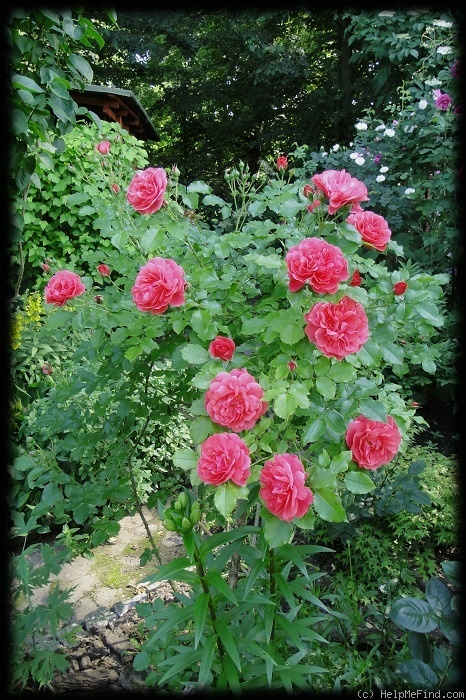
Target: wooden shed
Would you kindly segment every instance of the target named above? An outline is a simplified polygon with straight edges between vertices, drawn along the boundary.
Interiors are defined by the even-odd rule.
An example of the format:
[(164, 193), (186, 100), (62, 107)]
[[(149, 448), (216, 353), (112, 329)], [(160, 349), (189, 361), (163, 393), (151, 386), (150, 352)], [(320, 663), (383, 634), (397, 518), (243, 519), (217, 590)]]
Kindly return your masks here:
[(141, 140), (148, 141), (159, 141), (160, 137), (146, 112), (132, 91), (110, 87), (94, 85), (87, 85), (83, 91), (70, 91), (72, 99), (80, 106), (84, 106), (104, 120), (117, 122), (131, 134)]

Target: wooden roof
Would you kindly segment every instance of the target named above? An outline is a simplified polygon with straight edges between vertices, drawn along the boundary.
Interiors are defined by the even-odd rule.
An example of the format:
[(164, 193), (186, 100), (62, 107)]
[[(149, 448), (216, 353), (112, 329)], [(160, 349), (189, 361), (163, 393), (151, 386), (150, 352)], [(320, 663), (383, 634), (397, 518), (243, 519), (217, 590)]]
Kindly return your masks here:
[(160, 137), (149, 118), (146, 112), (132, 91), (95, 85), (87, 85), (83, 91), (70, 91), (72, 98), (78, 105), (86, 107), (95, 113), (102, 119), (117, 122), (131, 134), (144, 141), (150, 140), (159, 141)]

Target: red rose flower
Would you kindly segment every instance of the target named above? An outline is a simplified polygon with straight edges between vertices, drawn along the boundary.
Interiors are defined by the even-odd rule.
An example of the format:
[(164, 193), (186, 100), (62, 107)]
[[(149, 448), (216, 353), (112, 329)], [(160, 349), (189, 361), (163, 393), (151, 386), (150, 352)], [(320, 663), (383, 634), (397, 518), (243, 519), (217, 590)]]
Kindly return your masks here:
[(290, 371), (294, 371), (297, 367), (297, 363), (293, 360), (292, 360), (288, 362), (288, 367)]
[(348, 425), (345, 438), (347, 445), (352, 453), (352, 459), (362, 468), (374, 470), (391, 461), (398, 451), (401, 440), (401, 434), (392, 416), (387, 416), (387, 423), (369, 419), (361, 414)]
[(360, 234), (363, 242), (369, 246), (384, 252), (391, 237), (391, 232), (385, 219), (379, 215), (369, 211), (361, 211), (349, 215), (347, 222), (354, 226)]
[(209, 352), (213, 357), (221, 359), (225, 361), (232, 359), (235, 349), (235, 345), (234, 341), (230, 338), (221, 336), (217, 336), (209, 345)]
[(97, 144), (95, 148), (103, 155), (107, 155), (110, 151), (111, 145), (109, 141), (104, 140)]
[(103, 276), (109, 276), (111, 273), (110, 268), (105, 264), (99, 264), (97, 267), (98, 272)]
[(58, 306), (64, 305), (67, 301), (84, 293), (86, 289), (80, 278), (76, 273), (67, 270), (63, 270), (56, 273), (48, 282), (45, 288), (45, 298), (46, 302)]
[(356, 269), (353, 273), (350, 283), (350, 286), (360, 286), (362, 281), (362, 279), (360, 274), (358, 270)]
[(286, 255), (286, 259), (290, 291), (295, 292), (302, 288), (307, 282), (316, 293), (335, 293), (338, 289), (339, 282), (347, 279), (349, 275), (347, 262), (339, 248), (319, 238), (308, 238), (303, 240), (296, 246), (292, 247)]
[(201, 452), (197, 467), (197, 473), (202, 482), (214, 485), (220, 485), (230, 480), (239, 486), (244, 486), (250, 474), (250, 464), (249, 449), (243, 440), (234, 433), (219, 433), (209, 437), (201, 444)]
[(210, 382), (210, 386), (205, 395), (205, 405), (208, 413), (213, 422), (226, 427), (235, 432), (251, 429), (268, 408), (268, 404), (262, 399), (264, 392), (262, 388), (250, 374), (244, 369), (234, 369), (230, 372), (221, 372)]
[(357, 353), (368, 339), (369, 335), (368, 321), (363, 305), (347, 296), (343, 296), (338, 303), (326, 302), (317, 302), (304, 317), (307, 323), (304, 331), (308, 337), (325, 356), (340, 360), (350, 354)]
[(369, 200), (367, 189), (364, 183), (353, 177), (343, 169), (342, 171), (332, 170), (323, 171), (323, 173), (314, 175), (311, 179), (312, 183), (329, 199), (328, 210), (329, 214), (334, 214), (339, 208), (352, 204), (352, 211), (361, 210), (360, 202)]
[(269, 511), (278, 518), (287, 522), (305, 515), (313, 501), (313, 492), (304, 485), (306, 476), (303, 465), (297, 456), (285, 453), (276, 455), (265, 463), (260, 474), (261, 487), (259, 493), (260, 497)]
[(278, 170), (286, 170), (286, 169), (288, 165), (288, 161), (286, 156), (282, 156), (278, 157), (276, 162), (276, 166)]
[(151, 214), (157, 211), (162, 207), (164, 200), (164, 196), (167, 185), (167, 177), (164, 168), (149, 168), (136, 172), (129, 186), (127, 196), (127, 200), (134, 209), (142, 214)]
[(134, 303), (139, 310), (156, 314), (162, 314), (170, 306), (174, 307), (181, 306), (185, 300), (184, 292), (185, 288), (184, 269), (172, 260), (155, 257), (147, 262), (140, 270), (131, 291)]
[(402, 281), (395, 283), (393, 287), (393, 291), (395, 295), (401, 295), (406, 291), (408, 286), (406, 282), (405, 281)]

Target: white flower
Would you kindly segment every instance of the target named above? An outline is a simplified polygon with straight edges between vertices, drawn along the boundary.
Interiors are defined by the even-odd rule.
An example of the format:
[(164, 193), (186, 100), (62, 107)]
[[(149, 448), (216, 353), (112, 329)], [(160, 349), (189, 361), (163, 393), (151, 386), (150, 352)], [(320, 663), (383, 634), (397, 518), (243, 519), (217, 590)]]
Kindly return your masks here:
[(360, 155), (361, 154), (355, 152), (350, 154), (350, 158), (353, 160), (356, 160)]
[(446, 55), (452, 53), (452, 48), (448, 46), (439, 46), (437, 49), (437, 53), (438, 53), (442, 55)]
[(390, 128), (389, 128), (385, 130), (384, 135), (389, 137), (393, 137), (395, 134), (395, 130)]
[(412, 133), (414, 131), (415, 127), (414, 125), (406, 125), (404, 128), (404, 132), (407, 133)]
[(366, 160), (362, 157), (358, 157), (355, 159), (355, 163), (359, 165), (363, 165), (365, 161)]
[(418, 107), (420, 110), (424, 110), (427, 106), (428, 103), (427, 102), (425, 99), (421, 99), (418, 105)]
[(385, 124), (381, 123), (383, 124), (381, 124), (376, 127), (375, 126), (375, 131), (379, 131), (385, 129)]
[(357, 124), (356, 122), (355, 128), (358, 130), (367, 130), (368, 127), (366, 123), (364, 122), (358, 122)]
[(334, 152), (337, 152), (339, 150), (340, 146), (339, 144), (335, 144), (332, 148), (333, 153)]
[(433, 21), (433, 25), (436, 26), (446, 28), (450, 28), (454, 25), (452, 24), (454, 23), (443, 20), (434, 19)]
[(323, 151), (321, 155), (324, 157), (328, 155), (326, 151)]
[(432, 87), (440, 85), (442, 85), (442, 81), (437, 78), (432, 78), (424, 81), (426, 85), (428, 85)]
[(406, 196), (407, 195), (411, 194), (415, 192), (415, 189), (411, 188), (407, 188), (405, 191)]
[(382, 166), (380, 169), (380, 173), (384, 173), (388, 171), (389, 170), (388, 166)]
[(384, 175), (379, 175), (376, 177), (376, 181), (378, 182), (382, 182), (386, 179)]
[(396, 14), (395, 13), (394, 11), (383, 11), (377, 14), (380, 17), (392, 17)]

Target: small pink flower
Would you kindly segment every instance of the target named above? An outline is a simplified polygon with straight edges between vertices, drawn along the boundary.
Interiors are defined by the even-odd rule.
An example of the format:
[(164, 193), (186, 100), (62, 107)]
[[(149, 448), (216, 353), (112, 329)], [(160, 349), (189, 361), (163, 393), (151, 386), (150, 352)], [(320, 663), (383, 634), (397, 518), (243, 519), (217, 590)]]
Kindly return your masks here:
[(308, 184), (305, 184), (303, 188), (303, 193), (306, 198), (310, 198), (314, 196), (316, 192), (315, 188)]
[(107, 155), (110, 151), (111, 145), (109, 141), (104, 140), (98, 143), (95, 148), (99, 151), (99, 153), (103, 155)]
[(300, 290), (307, 282), (316, 293), (336, 293), (340, 282), (347, 279), (349, 275), (347, 262), (339, 248), (326, 242), (320, 238), (315, 237), (302, 240), (298, 245), (292, 247), (286, 255), (286, 260), (290, 291), (295, 292)]
[(268, 510), (274, 515), (285, 522), (289, 522), (305, 515), (313, 501), (313, 493), (305, 484), (306, 475), (303, 464), (296, 455), (285, 453), (276, 455), (265, 463), (260, 474), (260, 480), (261, 486), (259, 495)]
[(250, 474), (250, 464), (249, 449), (243, 440), (236, 433), (219, 433), (209, 437), (202, 443), (200, 456), (197, 466), (197, 473), (202, 482), (217, 486), (230, 480), (239, 486), (244, 486)]
[(368, 339), (369, 335), (368, 321), (363, 305), (347, 296), (343, 296), (338, 303), (326, 302), (317, 302), (304, 317), (307, 323), (305, 328), (305, 332), (311, 342), (327, 357), (334, 357), (339, 360), (350, 354), (357, 353)]
[(292, 360), (291, 359), (288, 363), (288, 367), (290, 371), (294, 371), (297, 367), (297, 365), (296, 361)]
[(109, 276), (111, 273), (110, 268), (105, 264), (99, 264), (97, 267), (98, 272), (103, 276)]
[(52, 367), (47, 363), (41, 367), (42, 373), (44, 373), (46, 375), (51, 375), (52, 373)]
[(286, 170), (288, 166), (288, 160), (286, 156), (281, 156), (279, 157), (278, 157), (276, 162), (276, 166), (278, 170)]
[(235, 432), (251, 429), (268, 408), (267, 402), (263, 400), (264, 391), (258, 382), (244, 369), (234, 369), (230, 372), (221, 372), (210, 382), (210, 386), (205, 395), (205, 406), (208, 413), (213, 422), (226, 427)]
[(234, 341), (230, 338), (221, 336), (217, 336), (209, 345), (209, 352), (213, 357), (228, 361), (232, 359), (235, 349), (235, 345)]
[(329, 214), (333, 214), (339, 209), (348, 205), (352, 205), (352, 211), (361, 210), (360, 202), (369, 200), (367, 189), (364, 183), (353, 177), (343, 169), (339, 171), (335, 170), (327, 170), (319, 174), (314, 175), (311, 179), (312, 183), (329, 199), (328, 210)]
[(406, 291), (408, 286), (406, 282), (405, 281), (402, 281), (395, 283), (393, 287), (393, 291), (395, 295), (401, 295)]
[(62, 270), (53, 275), (45, 287), (45, 298), (46, 302), (58, 306), (64, 305), (67, 301), (84, 293), (86, 289), (80, 278), (76, 273), (66, 270)]
[(387, 423), (369, 419), (361, 414), (348, 425), (345, 438), (347, 445), (352, 453), (352, 459), (362, 468), (374, 470), (391, 461), (398, 451), (401, 440), (401, 434), (392, 416), (387, 416)]
[(155, 257), (148, 261), (140, 270), (131, 291), (134, 303), (139, 310), (155, 314), (162, 314), (170, 306), (174, 307), (181, 306), (185, 300), (184, 292), (185, 288), (184, 269), (172, 260)]
[(368, 210), (349, 214), (347, 221), (348, 223), (354, 226), (361, 236), (363, 243), (379, 251), (385, 251), (388, 243), (391, 237), (391, 232), (385, 219), (381, 216)]
[(349, 282), (350, 286), (360, 286), (362, 281), (361, 275), (360, 274), (358, 270), (356, 268), (353, 273), (350, 283)]
[(50, 270), (50, 266), (46, 263), (45, 262), (41, 264), (42, 269), (46, 272), (49, 272)]
[(164, 168), (154, 168), (150, 167), (144, 170), (136, 172), (129, 186), (127, 196), (127, 200), (132, 207), (141, 214), (151, 214), (157, 211), (163, 206), (164, 200), (164, 196), (167, 185), (167, 177)]

